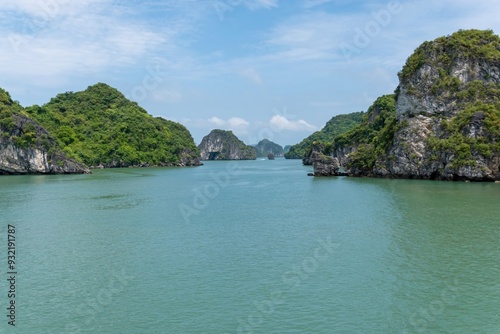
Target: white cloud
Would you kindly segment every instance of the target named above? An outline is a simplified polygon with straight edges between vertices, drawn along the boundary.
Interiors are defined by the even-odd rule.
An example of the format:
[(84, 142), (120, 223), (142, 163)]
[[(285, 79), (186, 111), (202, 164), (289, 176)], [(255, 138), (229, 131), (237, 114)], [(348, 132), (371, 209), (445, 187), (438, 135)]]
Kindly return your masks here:
[(242, 118), (236, 117), (232, 117), (227, 120), (227, 122), (230, 128), (245, 128), (249, 126), (250, 124), (249, 122)]
[(277, 61), (291, 60), (292, 61), (315, 60), (329, 60), (338, 58), (337, 52), (339, 43), (341, 42), (345, 31), (349, 25), (348, 18), (323, 12), (312, 12), (294, 17), (275, 27), (272, 31), (270, 36), (266, 42), (272, 51), (272, 57)]
[(2, 9), (5, 10), (14, 11), (20, 14), (25, 14), (39, 19), (36, 21), (40, 23), (44, 20), (48, 21), (60, 15), (66, 15), (79, 12), (82, 8), (90, 6), (96, 6), (103, 3), (109, 2), (109, 0), (81, 0), (77, 1), (63, 0), (46, 0), (42, 1), (38, 0), (18, 0), (14, 1), (7, 1), (2, 4)]
[(246, 68), (239, 70), (238, 73), (241, 77), (245, 78), (252, 82), (257, 84), (261, 84), (262, 83), (262, 79), (259, 73), (253, 68)]
[(270, 128), (274, 131), (312, 131), (316, 130), (316, 127), (301, 119), (297, 121), (288, 120), (287, 118), (281, 115), (275, 115), (269, 120)]
[(212, 117), (205, 121), (200, 122), (205, 123), (205, 127), (217, 127), (223, 129), (232, 130), (238, 132), (246, 132), (250, 124), (249, 122), (242, 118), (238, 117), (232, 117), (226, 120), (222, 119), (218, 117)]
[(0, 35), (6, 36), (0, 42), (0, 61), (10, 65), (0, 68), (0, 73), (3, 77), (30, 78), (30, 83), (36, 85), (63, 84), (82, 75), (90, 76), (114, 69), (132, 66), (161, 47), (174, 39), (178, 32), (166, 29), (158, 30), (148, 22), (130, 17), (110, 0), (85, 0), (74, 2), (59, 0), (38, 1), (30, 0), (13, 1), (9, 1), (7, 6), (14, 20), (0, 27)]
[(198, 119), (183, 118), (182, 122), (191, 128), (202, 129), (206, 132), (204, 135), (208, 134), (208, 132), (214, 129), (231, 130), (236, 136), (240, 137), (247, 136), (249, 133), (250, 122), (242, 118), (238, 117), (233, 117), (226, 119), (224, 119), (214, 116), (207, 119), (197, 118)]
[(212, 117), (208, 119), (208, 122), (215, 126), (221, 127), (225, 125), (226, 123), (225, 121), (217, 117)]

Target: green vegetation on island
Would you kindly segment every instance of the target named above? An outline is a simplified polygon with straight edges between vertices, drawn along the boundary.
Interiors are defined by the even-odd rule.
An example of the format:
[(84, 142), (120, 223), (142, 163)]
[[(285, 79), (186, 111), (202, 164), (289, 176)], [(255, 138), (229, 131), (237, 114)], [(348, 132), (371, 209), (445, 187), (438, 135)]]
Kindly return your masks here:
[(57, 144), (53, 142), (47, 133), (39, 134), (40, 125), (29, 118), (29, 116), (18, 102), (13, 100), (8, 92), (1, 88), (0, 89), (0, 130), (2, 139), (9, 140), (17, 147), (22, 148), (32, 148), (39, 146), (51, 151), (52, 152), (59, 148)]
[(491, 30), (483, 30), (472, 29), (468, 30), (459, 30), (451, 35), (439, 37), (433, 41), (427, 41), (421, 44), (407, 60), (403, 68), (398, 74), (400, 79), (404, 80), (410, 78), (419, 69), (426, 64), (439, 64), (439, 66), (449, 67), (452, 63), (453, 58), (459, 57), (463, 59), (477, 58), (490, 62), (498, 62), (499, 58), (500, 42), (500, 38)]
[(26, 147), (34, 145), (36, 141), (35, 129), (33, 124), (28, 124), (20, 129), (18, 136), (15, 132), (17, 126), (15, 116), (23, 113), (23, 108), (18, 102), (13, 100), (8, 92), (1, 88), (0, 89), (0, 127), (2, 138), (12, 140), (17, 145), (21, 147)]
[[(316, 137), (312, 142), (319, 153), (335, 156), (352, 175), (366, 175), (450, 179), (492, 180), (500, 177), (499, 157), (500, 153), (500, 38), (490, 30), (472, 30), (458, 30), (453, 34), (422, 43), (407, 60), (399, 75), (400, 83), (393, 94), (379, 97), (363, 116), (361, 124), (327, 142)], [(305, 165), (312, 153), (314, 147), (309, 144), (306, 149)], [(303, 151), (293, 157), (298, 158)]]
[(336, 137), (333, 142), (333, 151), (341, 150), (346, 147), (358, 147), (350, 156), (350, 161), (346, 167), (364, 171), (370, 171), (374, 166), (377, 159), (381, 156), (385, 155), (393, 140), (396, 129), (396, 118), (395, 95), (391, 94), (382, 96), (377, 99), (364, 115), (361, 123), (349, 131)]
[(500, 179), (500, 38), (490, 30), (461, 30), (451, 35), (440, 37), (433, 41), (425, 42), (415, 50), (399, 73), (400, 82), (394, 95), (386, 95), (378, 98), (368, 111), (360, 125), (334, 139), (333, 154), (349, 175), (454, 180), (491, 181)]
[(363, 112), (353, 112), (355, 113), (344, 114), (335, 116), (327, 122), (323, 129), (315, 132), (297, 144), (290, 147), (290, 150), (285, 154), (285, 158), (290, 159), (302, 159), (310, 149), (312, 146), (313, 142), (331, 143), (335, 137), (352, 129), (361, 122), (364, 114)]
[(99, 83), (79, 92), (68, 92), (58, 95), (45, 105), (26, 108), (27, 114), (42, 125), (57, 138), (59, 144), (67, 155), (90, 166), (121, 167), (136, 165), (197, 165), (199, 154), (190, 132), (181, 124), (150, 115), (136, 103), (129, 100), (117, 90), (103, 83)]

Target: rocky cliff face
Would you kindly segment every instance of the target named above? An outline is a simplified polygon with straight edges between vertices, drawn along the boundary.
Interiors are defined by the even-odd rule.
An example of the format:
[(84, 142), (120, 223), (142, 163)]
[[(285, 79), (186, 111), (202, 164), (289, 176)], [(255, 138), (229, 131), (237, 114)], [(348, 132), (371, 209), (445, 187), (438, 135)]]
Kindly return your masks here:
[(388, 153), (388, 157), (394, 157), (375, 167), (374, 174), (384, 176), (413, 177), (429, 179), (464, 180), (495, 180), (500, 178), (498, 141), (500, 141), (498, 123), (500, 112), (498, 101), (500, 89), (500, 39), (490, 32), (472, 31), (463, 31), (422, 45), (408, 61), (418, 61), (421, 65), (414, 68), (409, 63), (400, 74), (399, 92), (396, 102), (398, 122), (406, 125), (394, 134), (394, 142)]
[[(387, 115), (381, 120), (385, 123), (374, 132), (358, 136), (343, 137), (336, 145), (335, 154), (350, 174), (389, 177), (453, 180), (490, 181), (500, 180), (500, 39), (490, 31), (467, 30), (420, 45), (399, 74), (400, 81), (395, 98), (395, 122)], [(377, 115), (371, 114), (363, 126), (367, 129), (377, 122)]]
[(83, 165), (67, 158), (58, 148), (53, 138), (49, 135), (47, 131), (29, 118), (20, 114), (13, 114), (9, 124), (5, 123), (0, 126), (0, 174), (75, 174), (90, 173), (89, 169)]
[(312, 159), (312, 163), (314, 170), (314, 176), (337, 176), (341, 175), (340, 170), (340, 165), (338, 159), (335, 157), (327, 156), (318, 152), (313, 152), (311, 159)]
[(303, 159), (303, 165), (312, 165), (314, 172), (311, 174), (314, 176), (336, 176), (345, 175), (345, 173), (341, 171), (341, 165), (338, 158), (332, 156), (332, 145), (328, 143), (327, 144), (320, 142), (315, 141), (311, 145), (310, 149), (305, 155)]
[(218, 130), (217, 129), (211, 131), (208, 135), (203, 138), (202, 141), (198, 147), (202, 160), (256, 160), (256, 151), (254, 147), (246, 145), (233, 134), (232, 131)]

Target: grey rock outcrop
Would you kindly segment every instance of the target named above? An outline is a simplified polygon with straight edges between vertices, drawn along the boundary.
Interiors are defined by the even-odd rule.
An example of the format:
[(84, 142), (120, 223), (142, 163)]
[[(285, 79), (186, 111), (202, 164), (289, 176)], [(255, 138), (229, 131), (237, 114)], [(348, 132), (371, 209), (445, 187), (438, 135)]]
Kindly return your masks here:
[(313, 151), (310, 158), (312, 165), (314, 169), (314, 176), (337, 176), (341, 175), (340, 170), (340, 165), (338, 159), (335, 157), (325, 155), (321, 152)]
[[(489, 31), (463, 31), (422, 44), (408, 60), (404, 68), (399, 74), (400, 82), (396, 92), (394, 126), (384, 133), (378, 132), (375, 137), (363, 140), (364, 155), (359, 153), (360, 146), (359, 141), (353, 141), (336, 149), (334, 154), (349, 174), (363, 176), (452, 180), (489, 181), (500, 180), (500, 112), (499, 108), (500, 86), (500, 38)], [(390, 132), (392, 137), (388, 141), (383, 151), (374, 149), (374, 143), (380, 142)], [(360, 162), (352, 164), (354, 159), (366, 158), (362, 161), (369, 164), (372, 160), (374, 165), (365, 169), (359, 169)], [(364, 127), (369, 128), (369, 122), (375, 122), (376, 115), (372, 114)], [(372, 149), (371, 157), (367, 152)]]
[(325, 144), (314, 142), (311, 147), (311, 151), (305, 156), (303, 160), (305, 165), (312, 165), (314, 171), (313, 176), (337, 176), (341, 175), (340, 170), (340, 164), (338, 158), (332, 156), (330, 151), (331, 146), (325, 149)]
[(200, 151), (201, 160), (256, 160), (256, 151), (254, 147), (245, 144), (234, 135), (232, 131), (230, 131), (215, 129), (202, 139), (202, 141), (198, 147)]
[(85, 166), (73, 160), (69, 159), (58, 149), (54, 139), (49, 135), (47, 131), (35, 122), (24, 115), (18, 114), (12, 115), (13, 122), (7, 130), (4, 126), (0, 126), (0, 174), (77, 174), (90, 173), (90, 170)]

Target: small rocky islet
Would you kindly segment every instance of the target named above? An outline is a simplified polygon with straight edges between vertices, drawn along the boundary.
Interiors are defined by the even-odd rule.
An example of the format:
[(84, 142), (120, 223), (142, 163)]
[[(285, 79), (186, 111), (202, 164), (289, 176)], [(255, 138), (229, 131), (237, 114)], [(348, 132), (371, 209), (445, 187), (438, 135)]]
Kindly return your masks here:
[(198, 147), (200, 152), (201, 160), (255, 160), (257, 156), (255, 147), (246, 144), (235, 136), (232, 131), (218, 129), (214, 129), (209, 134), (204, 137)]

